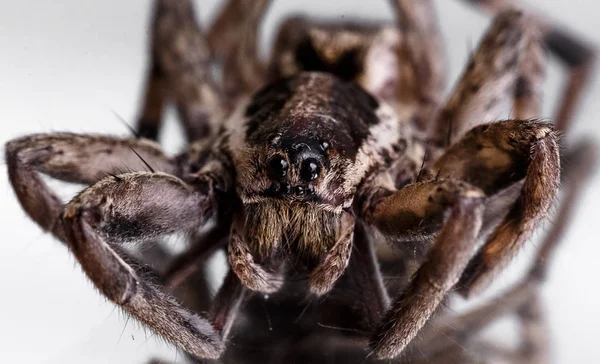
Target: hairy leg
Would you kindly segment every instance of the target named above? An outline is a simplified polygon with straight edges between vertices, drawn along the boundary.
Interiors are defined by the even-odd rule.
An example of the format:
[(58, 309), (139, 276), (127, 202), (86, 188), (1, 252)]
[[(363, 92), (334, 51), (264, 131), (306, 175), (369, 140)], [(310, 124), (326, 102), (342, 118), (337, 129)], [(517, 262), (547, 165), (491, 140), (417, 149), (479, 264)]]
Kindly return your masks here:
[[(534, 14), (531, 20), (531, 25), (536, 26), (541, 30), (543, 39), (548, 50), (558, 57), (568, 69), (564, 90), (558, 101), (554, 119), (556, 127), (562, 131), (567, 131), (572, 122), (573, 116), (578, 106), (584, 92), (589, 84), (595, 69), (596, 51), (592, 46), (567, 30), (538, 14)], [(473, 5), (495, 14), (510, 8), (522, 7), (524, 2), (519, 0), (464, 0)]]
[(539, 249), (539, 253), (536, 258), (536, 263), (530, 271), (530, 275), (539, 279), (545, 279), (548, 268), (548, 263), (551, 259), (558, 245), (561, 241), (566, 228), (571, 220), (574, 211), (573, 211), (580, 199), (586, 183), (588, 183), (598, 168), (599, 153), (597, 144), (589, 141), (585, 141), (578, 144), (573, 148), (567, 151), (562, 157), (563, 172), (562, 170), (563, 179), (561, 188), (562, 196), (558, 210), (554, 218), (553, 223), (541, 244)]
[(168, 100), (173, 100), (176, 104), (188, 141), (193, 141), (207, 136), (214, 132), (223, 115), (221, 92), (212, 78), (210, 62), (211, 56), (207, 41), (196, 23), (193, 6), (190, 0), (155, 0), (151, 38), (150, 62), (146, 84), (146, 92), (137, 125), (138, 135), (152, 139), (157, 139), (160, 128), (164, 106)]
[(398, 355), (413, 339), (437, 309), (449, 290), (455, 285), (471, 257), (482, 222), (484, 195), (482, 191), (465, 183), (448, 180), (437, 180), (429, 182), (423, 182), (410, 185), (388, 196), (369, 202), (375, 207), (369, 210), (373, 212), (365, 218), (371, 222), (382, 232), (391, 238), (400, 238), (409, 241), (418, 236), (431, 235), (439, 231), (425, 261), (419, 268), (406, 289), (394, 301), (391, 308), (383, 317), (371, 343), (374, 355), (378, 358), (392, 358)]
[(518, 182), (523, 180), (520, 192), (515, 202), (509, 206), (508, 214), (486, 240), (463, 274), (458, 287), (463, 295), (479, 291), (485, 287), (491, 278), (509, 262), (529, 238), (542, 219), (546, 217), (557, 195), (560, 179), (560, 166), (558, 144), (558, 136), (550, 124), (534, 121), (510, 120), (475, 127), (459, 141), (446, 150), (445, 154), (434, 163), (434, 169), (440, 177), (459, 179), (470, 183), (482, 189), (488, 196), (492, 196)]
[[(363, 322), (359, 323), (366, 329), (372, 330), (376, 327), (384, 313), (389, 309), (390, 301), (387, 291), (382, 278), (374, 247), (365, 226), (360, 222), (356, 224), (354, 235), (354, 248), (347, 268), (339, 283), (340, 287), (346, 287), (345, 284), (351, 285), (351, 288), (344, 288), (342, 293), (352, 293), (347, 297), (345, 296), (348, 305), (359, 308)], [(357, 303), (349, 300), (355, 300), (356, 296), (352, 294), (358, 294), (362, 302)]]
[(402, 35), (402, 41), (399, 51), (399, 79), (396, 92), (398, 102), (403, 105), (419, 105), (415, 121), (417, 126), (424, 130), (441, 103), (446, 83), (446, 59), (441, 37), (439, 31), (433, 2), (429, 0), (416, 1), (410, 0), (391, 0), (397, 18), (398, 26)]
[(502, 111), (506, 109), (509, 103), (515, 100), (515, 113), (528, 117), (538, 112), (540, 82), (543, 75), (543, 54), (537, 29), (528, 23), (529, 17), (518, 11), (512, 10), (498, 14), (482, 40), (446, 104), (439, 114), (432, 127), (430, 136), (435, 146), (445, 148), (453, 143), (468, 130), (476, 125), (496, 120)]
[(92, 135), (79, 135), (67, 133), (56, 134), (36, 134), (12, 140), (6, 144), (6, 156), (9, 178), (22, 207), (43, 230), (50, 232), (60, 239), (64, 238), (59, 220), (63, 205), (59, 198), (53, 193), (39, 175), (39, 172), (67, 182), (87, 184), (93, 183), (111, 174), (119, 174), (126, 171), (142, 171), (150, 169), (177, 175), (179, 168), (175, 160), (164, 155), (158, 145), (150, 141), (141, 139), (120, 138)]
[[(179, 231), (197, 230), (217, 208), (213, 187), (218, 181), (210, 182), (210, 176), (197, 175), (190, 186), (174, 176), (159, 172), (136, 172), (117, 175), (115, 169), (125, 168), (141, 170), (154, 168), (178, 173), (179, 166), (172, 159), (165, 157), (155, 143), (144, 140), (65, 134), (46, 135), (34, 135), (14, 140), (7, 144), (6, 155), (10, 178), (19, 199), (26, 212), (44, 229), (50, 231), (68, 245), (81, 264), (85, 272), (104, 295), (171, 342), (200, 357), (216, 357), (224, 349), (221, 340), (208, 321), (191, 313), (172, 300), (148, 280), (150, 274), (155, 279), (154, 272), (127, 253), (123, 243), (153, 240), (163, 235)], [(63, 208), (61, 200), (44, 184), (39, 172), (69, 182), (96, 183), (82, 192)]]
[(209, 321), (194, 314), (173, 301), (158, 288), (147, 282), (136, 268), (140, 264), (126, 253), (123, 244), (153, 239), (180, 231), (193, 231), (203, 224), (211, 214), (214, 204), (211, 194), (188, 185), (175, 177), (158, 173), (130, 173), (103, 179), (79, 194), (64, 208), (62, 223), (70, 249), (78, 260), (86, 274), (104, 295), (134, 317), (148, 326), (167, 340), (198, 357), (217, 358), (224, 349), (222, 342)]
[(223, 83), (225, 94), (230, 105), (239, 97), (253, 92), (265, 82), (266, 72), (265, 66), (260, 56), (258, 47), (259, 43), (259, 26), (272, 0), (228, 0), (208, 32), (207, 39), (215, 57), (222, 62)]
[(214, 302), (212, 306), (211, 315), (215, 329), (220, 333), (222, 340), (226, 341), (228, 338), (241, 304), (245, 297), (249, 295), (248, 289), (242, 285), (241, 281), (233, 271), (229, 270), (221, 287), (215, 298)]

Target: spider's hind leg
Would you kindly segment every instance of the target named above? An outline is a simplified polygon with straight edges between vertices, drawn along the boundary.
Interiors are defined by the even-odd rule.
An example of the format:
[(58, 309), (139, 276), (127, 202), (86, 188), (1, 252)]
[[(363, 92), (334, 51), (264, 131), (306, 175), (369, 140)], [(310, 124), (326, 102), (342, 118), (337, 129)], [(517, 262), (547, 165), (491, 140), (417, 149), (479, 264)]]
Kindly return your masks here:
[(210, 135), (215, 132), (218, 124), (223, 116), (221, 91), (213, 79), (211, 68), (211, 56), (208, 44), (194, 17), (194, 9), (191, 1), (155, 0), (151, 34), (150, 61), (147, 74), (146, 90), (136, 128), (139, 136), (156, 140), (161, 126), (163, 110), (169, 100), (174, 100), (188, 140), (193, 141)]
[[(594, 71), (597, 54), (596, 50), (589, 44), (564, 28), (538, 14), (534, 14), (531, 18), (530, 26), (536, 26), (541, 30), (544, 43), (547, 49), (560, 59), (563, 64), (568, 68), (564, 90), (557, 103), (556, 112), (554, 118), (556, 127), (562, 131), (566, 131), (572, 122), (572, 118), (591, 79)], [(493, 14), (499, 13), (507, 9), (520, 7), (523, 1), (515, 0), (464, 0), (472, 5), (483, 9)]]
[(441, 104), (446, 84), (447, 75), (445, 54), (433, 1), (429, 0), (414, 1), (410, 0), (392, 0), (391, 2), (396, 15), (398, 25), (402, 38), (398, 52), (399, 57), (398, 78), (396, 90), (396, 102), (403, 106), (408, 105), (419, 105), (414, 119), (416, 126), (423, 130), (427, 128), (434, 114)]
[(446, 103), (435, 120), (430, 133), (433, 144), (440, 149), (446, 148), (460, 138), (466, 131), (477, 125), (494, 121), (513, 103), (514, 117), (522, 119), (540, 116), (541, 84), (544, 76), (545, 62), (540, 33), (536, 27), (529, 24), (530, 16), (516, 10), (507, 10), (497, 15), (490, 26)]
[(238, 97), (251, 93), (264, 84), (266, 77), (266, 71), (264, 63), (261, 59), (259, 49), (259, 32), (261, 22), (272, 0), (228, 0), (224, 5), (207, 33), (207, 39), (214, 56), (222, 65), (223, 85), (228, 105), (233, 105)]

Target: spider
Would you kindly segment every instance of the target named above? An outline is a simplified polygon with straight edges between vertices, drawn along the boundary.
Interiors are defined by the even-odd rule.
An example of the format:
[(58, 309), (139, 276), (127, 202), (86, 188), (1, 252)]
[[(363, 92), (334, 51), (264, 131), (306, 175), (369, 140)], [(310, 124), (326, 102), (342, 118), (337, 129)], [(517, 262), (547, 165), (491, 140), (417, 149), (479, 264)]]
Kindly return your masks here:
[[(158, 0), (155, 7), (152, 57), (145, 100), (137, 127), (138, 138), (64, 134), (33, 135), (10, 141), (5, 148), (10, 180), (24, 209), (40, 226), (66, 243), (96, 287), (109, 299), (169, 341), (196, 358), (221, 358), (237, 317), (252, 320), (253, 314), (237, 316), (243, 301), (249, 299), (249, 313), (259, 293), (273, 295), (274, 306), (290, 317), (296, 308), (284, 306), (303, 293), (325, 298), (316, 312), (335, 316), (336, 310), (351, 309), (356, 319), (338, 318), (347, 327), (359, 325), (361, 344), (348, 345), (365, 358), (397, 358), (418, 334), (425, 338), (418, 348), (445, 357), (450, 334), (439, 335), (425, 327), (453, 288), (465, 296), (479, 291), (515, 255), (548, 212), (561, 182), (557, 130), (564, 130), (591, 68), (592, 50), (541, 18), (510, 9), (507, 1), (472, 2), (496, 12), (492, 24), (448, 101), (443, 100), (444, 79), (443, 54), (430, 2), (394, 1), (399, 24), (331, 23), (294, 17), (285, 22), (279, 31), (271, 64), (267, 68), (256, 55), (256, 32), (269, 1), (229, 1), (205, 38), (196, 26), (190, 1)], [(125, 249), (126, 243), (152, 240), (176, 232), (189, 232), (196, 243), (157, 279), (172, 289), (189, 275), (190, 265), (225, 247), (231, 269), (211, 305), (210, 314), (202, 316), (174, 301), (151, 277), (154, 273)], [(531, 118), (538, 115), (544, 64), (544, 45), (571, 66), (569, 90), (554, 126)], [(557, 241), (549, 238), (528, 278), (506, 294), (505, 310), (518, 313), (527, 328), (535, 327), (537, 283), (543, 279), (546, 257)], [(157, 138), (163, 108), (168, 99), (175, 102), (191, 146), (177, 157), (167, 157), (151, 139)], [(379, 272), (404, 263), (372, 245), (384, 242), (414, 253), (418, 266), (403, 287), (385, 287)], [(72, 182), (91, 185), (64, 206), (37, 173)], [(574, 163), (569, 173), (582, 176), (593, 163), (590, 144), (570, 151)], [(492, 310), (484, 316), (478, 310), (456, 320), (466, 333), (475, 332)], [(516, 119), (494, 122), (493, 115), (512, 101)], [(223, 68), (222, 83), (213, 81), (211, 61), (218, 60)], [(329, 296), (355, 293), (342, 304), (328, 303)], [(114, 167), (124, 163), (133, 172), (119, 173)], [(320, 337), (310, 335), (307, 347), (314, 348)], [(330, 339), (345, 346), (344, 335)], [(566, 188), (573, 200), (578, 189)], [(456, 340), (465, 340), (460, 329)]]

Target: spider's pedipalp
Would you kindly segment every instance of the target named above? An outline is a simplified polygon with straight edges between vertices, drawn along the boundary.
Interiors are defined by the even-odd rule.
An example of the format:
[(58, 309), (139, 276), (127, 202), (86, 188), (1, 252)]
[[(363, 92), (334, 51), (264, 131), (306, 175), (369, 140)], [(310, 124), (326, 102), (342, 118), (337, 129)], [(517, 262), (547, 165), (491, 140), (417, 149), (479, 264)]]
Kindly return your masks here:
[(328, 292), (336, 281), (345, 271), (349, 261), (352, 249), (354, 231), (355, 227), (355, 220), (354, 216), (347, 212), (343, 212), (336, 230), (336, 241), (332, 248), (327, 253), (327, 254), (311, 274), (309, 281), (309, 286), (311, 293), (318, 295), (322, 295)]

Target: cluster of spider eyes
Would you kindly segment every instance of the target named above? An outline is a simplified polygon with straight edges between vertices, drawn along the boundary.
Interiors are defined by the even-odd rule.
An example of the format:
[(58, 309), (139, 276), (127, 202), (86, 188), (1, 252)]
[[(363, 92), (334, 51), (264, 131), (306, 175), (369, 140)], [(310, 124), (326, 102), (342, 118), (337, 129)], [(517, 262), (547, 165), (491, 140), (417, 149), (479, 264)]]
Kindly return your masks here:
[[(292, 191), (292, 187), (285, 181), (289, 168), (289, 164), (283, 155), (275, 155), (268, 161), (267, 171), (268, 177), (274, 182), (275, 192), (288, 194)], [(321, 171), (321, 163), (316, 158), (310, 157), (302, 160), (300, 167), (300, 178), (309, 184), (306, 186), (295, 186), (293, 189), (296, 195), (312, 194), (315, 191), (312, 182), (318, 178)], [(325, 151), (330, 147), (329, 142), (323, 141), (320, 146), (323, 151)]]

